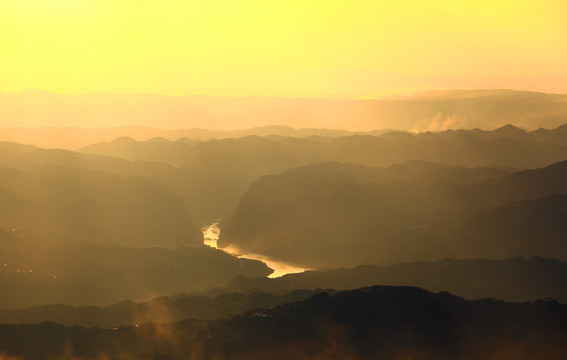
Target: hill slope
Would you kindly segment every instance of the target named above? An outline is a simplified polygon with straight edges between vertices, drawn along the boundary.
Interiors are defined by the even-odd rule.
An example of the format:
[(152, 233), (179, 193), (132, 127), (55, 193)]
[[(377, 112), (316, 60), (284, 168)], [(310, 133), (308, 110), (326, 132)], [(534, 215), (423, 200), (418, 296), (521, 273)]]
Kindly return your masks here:
[(247, 252), (264, 254), (277, 258), (314, 267), (351, 266), (365, 264), (389, 264), (408, 261), (474, 257), (491, 258), (504, 258), (512, 256), (540, 256), (567, 259), (567, 244), (564, 238), (567, 221), (567, 162), (561, 162), (545, 168), (520, 172), (503, 178), (469, 183), (447, 182), (445, 174), (436, 179), (429, 174), (424, 175), (416, 174), (411, 180), (393, 181), (378, 170), (330, 163), (297, 168), (277, 175), (264, 177), (252, 184), (229, 219), (223, 223), (219, 246), (233, 245)]

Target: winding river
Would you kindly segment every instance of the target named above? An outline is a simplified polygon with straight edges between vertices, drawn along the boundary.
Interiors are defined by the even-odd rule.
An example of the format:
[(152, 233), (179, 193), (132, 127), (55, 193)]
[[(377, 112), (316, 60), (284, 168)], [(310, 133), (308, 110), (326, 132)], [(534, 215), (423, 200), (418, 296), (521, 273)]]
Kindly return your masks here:
[(312, 269), (295, 264), (293, 264), (275, 259), (264, 255), (244, 252), (235, 247), (228, 247), (220, 248), (216, 245), (220, 234), (220, 229), (218, 226), (218, 221), (206, 227), (202, 228), (202, 232), (204, 237), (204, 244), (211, 247), (216, 248), (239, 258), (242, 258), (261, 261), (275, 271), (269, 275), (269, 278), (276, 278), (287, 274), (304, 272)]

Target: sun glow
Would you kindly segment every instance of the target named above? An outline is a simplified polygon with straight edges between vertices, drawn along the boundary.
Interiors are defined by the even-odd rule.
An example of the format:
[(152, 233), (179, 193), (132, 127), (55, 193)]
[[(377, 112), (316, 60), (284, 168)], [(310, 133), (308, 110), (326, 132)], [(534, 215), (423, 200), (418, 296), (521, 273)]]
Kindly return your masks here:
[[(464, 87), (473, 79), (494, 76), (534, 76), (544, 74), (564, 74), (567, 61), (567, 48), (563, 44), (567, 34), (564, 18), (567, 6), (563, 0), (435, 1), (408, 0), (398, 1), (269, 1), (101, 0), (4, 0), (0, 2), (0, 30), (3, 34), (0, 61), (0, 91), (18, 91), (32, 88), (67, 93), (100, 92), (231, 95), (271, 95), (314, 96), (337, 93), (362, 95), (382, 90), (448, 87)], [(514, 86), (541, 87), (537, 79), (524, 80)], [(504, 77), (497, 79), (496, 84), (506, 88), (512, 83)]]
[(58, 13), (67, 16), (76, 16), (77, 14), (72, 12), (84, 10), (86, 6), (94, 0), (19, 0), (17, 3), (17, 7), (20, 11), (25, 12), (25, 16), (37, 17), (44, 16), (51, 16)]

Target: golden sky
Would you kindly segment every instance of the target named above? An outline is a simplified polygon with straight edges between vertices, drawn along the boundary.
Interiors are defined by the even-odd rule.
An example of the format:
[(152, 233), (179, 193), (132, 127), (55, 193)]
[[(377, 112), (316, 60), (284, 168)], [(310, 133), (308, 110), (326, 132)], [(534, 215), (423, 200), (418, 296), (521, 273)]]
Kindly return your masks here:
[(567, 0), (387, 0), (324, 0), (226, 0), (0, 0), (0, 92), (13, 92), (28, 89), (39, 89), (63, 93), (152, 93), (177, 95), (196, 94), (242, 96), (331, 96), (364, 97), (393, 92), (445, 88), (508, 88), (567, 93)]

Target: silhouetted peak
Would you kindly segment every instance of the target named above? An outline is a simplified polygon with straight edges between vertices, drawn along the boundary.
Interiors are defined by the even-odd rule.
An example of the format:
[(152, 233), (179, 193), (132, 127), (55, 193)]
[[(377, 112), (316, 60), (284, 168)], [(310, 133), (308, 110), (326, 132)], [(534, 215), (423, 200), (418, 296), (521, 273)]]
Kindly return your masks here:
[(393, 131), (384, 134), (380, 136), (383, 140), (384, 139), (391, 141), (410, 141), (415, 139), (415, 134), (412, 134), (408, 132), (402, 131)]
[[(417, 160), (410, 160), (399, 165), (406, 167), (415, 171), (422, 172), (431, 171), (442, 168), (446, 168), (450, 167), (449, 165), (442, 163), (435, 163), (427, 161)], [(389, 168), (396, 166), (397, 165), (394, 165)]]
[(122, 136), (111, 141), (111, 143), (120, 144), (131, 144), (139, 142), (131, 137), (126, 136)]
[(498, 128), (492, 131), (493, 134), (496, 134), (502, 136), (507, 136), (522, 135), (526, 133), (526, 131), (515, 126), (511, 124), (506, 125)]
[(171, 141), (167, 139), (162, 137), (155, 137), (148, 140), (147, 141), (147, 142), (152, 143), (168, 143)]

